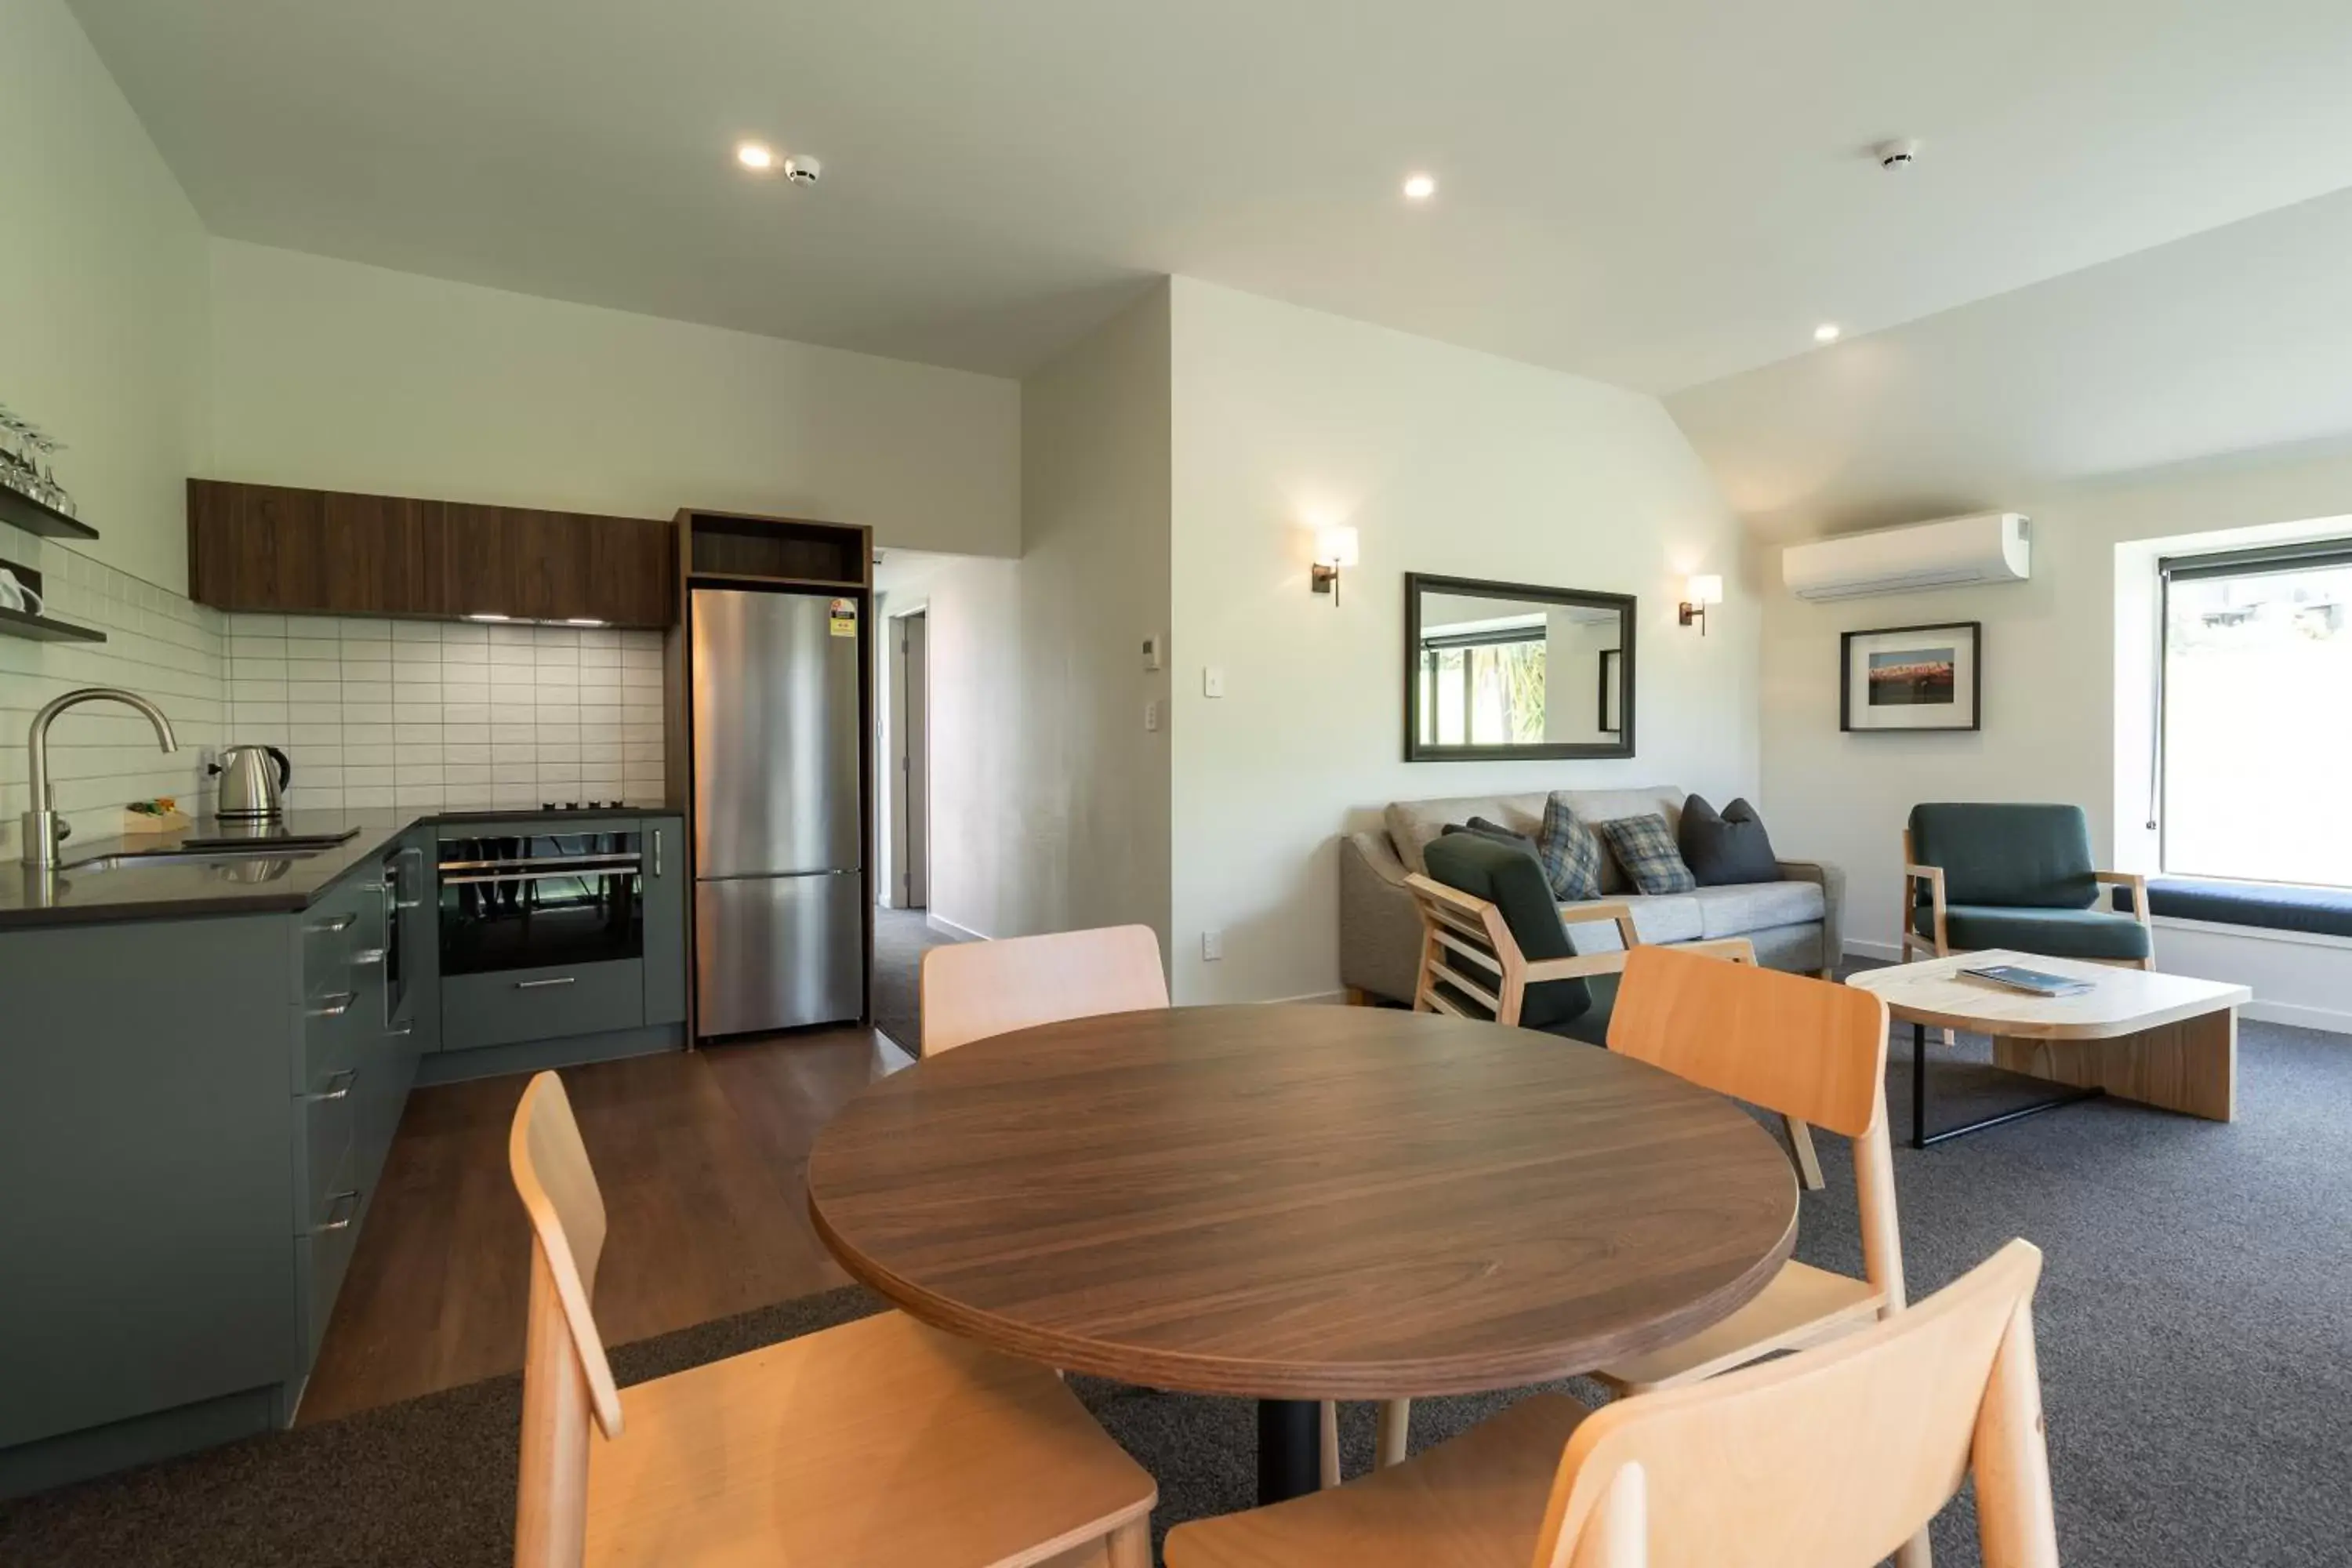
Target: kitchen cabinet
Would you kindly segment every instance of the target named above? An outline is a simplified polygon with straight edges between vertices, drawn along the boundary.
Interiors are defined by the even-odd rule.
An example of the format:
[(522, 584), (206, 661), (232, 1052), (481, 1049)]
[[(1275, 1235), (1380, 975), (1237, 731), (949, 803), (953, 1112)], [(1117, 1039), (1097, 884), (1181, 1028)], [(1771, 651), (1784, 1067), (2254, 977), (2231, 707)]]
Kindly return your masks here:
[(441, 833), (545, 830), (545, 818), (415, 822), (351, 847), (352, 863), (299, 907), (0, 930), (0, 1249), (9, 1282), (0, 1300), (0, 1499), (263, 1431), (291, 1421), (378, 1191), (408, 1095), (421, 1075), (438, 1080), (527, 1070), (682, 1047), (685, 861), (679, 816), (603, 816), (605, 832), (635, 827), (644, 845), (643, 959), (578, 966), (576, 986), (517, 988), (540, 972), (440, 977), (438, 851)]
[(672, 526), (658, 521), (194, 479), (187, 484), (191, 598), (223, 610), (439, 618), (490, 614), (522, 620), (594, 620), (623, 626), (663, 627), (674, 616)]

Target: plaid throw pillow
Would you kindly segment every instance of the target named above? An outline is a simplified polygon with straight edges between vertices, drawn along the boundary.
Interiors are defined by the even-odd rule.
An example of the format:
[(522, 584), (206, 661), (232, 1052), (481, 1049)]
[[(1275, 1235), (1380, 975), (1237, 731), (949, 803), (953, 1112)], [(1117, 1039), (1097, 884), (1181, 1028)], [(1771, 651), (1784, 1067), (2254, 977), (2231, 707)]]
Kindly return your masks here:
[(1681, 857), (1675, 837), (1662, 816), (1649, 815), (1600, 823), (1598, 830), (1640, 893), (1650, 895), (1686, 892), (1696, 889), (1696, 879)]
[(1590, 827), (1578, 819), (1559, 792), (1549, 795), (1538, 838), (1538, 858), (1556, 900), (1564, 902), (1591, 900), (1601, 897), (1602, 848)]

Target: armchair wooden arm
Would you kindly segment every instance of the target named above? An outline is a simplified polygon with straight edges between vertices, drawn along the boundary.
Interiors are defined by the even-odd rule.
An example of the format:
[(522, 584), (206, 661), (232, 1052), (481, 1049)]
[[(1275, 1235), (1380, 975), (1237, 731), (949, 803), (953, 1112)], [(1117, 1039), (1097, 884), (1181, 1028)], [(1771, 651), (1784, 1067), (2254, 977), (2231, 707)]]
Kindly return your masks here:
[[(1934, 957), (1949, 955), (1945, 875), (1943, 868), (1915, 863), (1910, 832), (1906, 827), (1903, 836), (1904, 887), (1897, 912), (1900, 924), (1899, 950), (1907, 963), (1915, 946), (1931, 947)], [(1932, 914), (1931, 939), (1921, 937), (1913, 928), (1918, 882), (1922, 879), (1928, 882)]]
[(2147, 878), (2146, 874), (2099, 870), (2092, 873), (2095, 881), (2102, 886), (2128, 889), (2133, 896), (2133, 914), (2144, 927), (2150, 924)]
[(1612, 900), (1564, 903), (1558, 906), (1563, 925), (1610, 921), (1616, 925), (1622, 949), (1629, 950), (1639, 943), (1631, 906), (1623, 901)]

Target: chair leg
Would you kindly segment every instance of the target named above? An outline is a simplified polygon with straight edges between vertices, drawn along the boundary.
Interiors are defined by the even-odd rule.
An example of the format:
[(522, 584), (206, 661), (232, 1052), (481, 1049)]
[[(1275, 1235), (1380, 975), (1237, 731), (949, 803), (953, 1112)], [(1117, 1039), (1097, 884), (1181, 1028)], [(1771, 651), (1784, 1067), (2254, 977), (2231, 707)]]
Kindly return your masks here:
[(1824, 1185), (1824, 1180), (1808, 1124), (1798, 1117), (1784, 1117), (1785, 1127), (1790, 1142), (1793, 1162), (1800, 1175), (1801, 1186), (1807, 1191), (1822, 1191)]
[(1322, 1401), (1320, 1407), (1319, 1483), (1323, 1489), (1336, 1488), (1342, 1480), (1336, 1401)]
[(1108, 1568), (1152, 1568), (1149, 1514), (1116, 1528), (1106, 1541)]
[(1376, 1447), (1376, 1464), (1383, 1468), (1400, 1463), (1408, 1456), (1411, 1403), (1409, 1398), (1383, 1402), (1380, 1408), (1380, 1424)]

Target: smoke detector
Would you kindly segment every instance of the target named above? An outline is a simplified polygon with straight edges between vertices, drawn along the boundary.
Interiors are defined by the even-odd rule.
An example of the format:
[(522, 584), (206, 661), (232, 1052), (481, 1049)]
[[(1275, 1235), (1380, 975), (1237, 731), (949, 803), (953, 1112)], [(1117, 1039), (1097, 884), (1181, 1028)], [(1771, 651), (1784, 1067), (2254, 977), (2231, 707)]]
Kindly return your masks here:
[(1893, 171), (1911, 168), (1916, 162), (1922, 144), (1916, 139), (1897, 139), (1881, 142), (1871, 151), (1883, 169)]
[(816, 158), (805, 155), (793, 155), (786, 158), (782, 164), (782, 173), (788, 182), (813, 185), (819, 180), (822, 171), (821, 163)]

